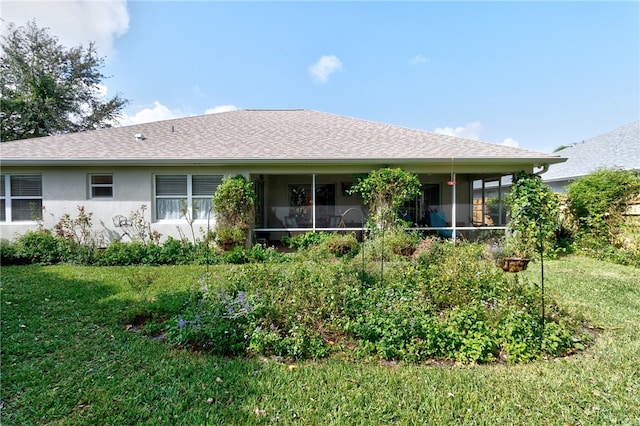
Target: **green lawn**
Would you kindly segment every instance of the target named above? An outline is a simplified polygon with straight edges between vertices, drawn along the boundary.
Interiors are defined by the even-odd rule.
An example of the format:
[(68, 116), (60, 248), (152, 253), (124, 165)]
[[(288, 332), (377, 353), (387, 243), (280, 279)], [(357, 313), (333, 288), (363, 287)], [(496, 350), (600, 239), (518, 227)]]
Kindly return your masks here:
[[(545, 282), (549, 294), (569, 310), (585, 316), (600, 331), (595, 345), (575, 356), (520, 365), (441, 366), (357, 362), (336, 358), (320, 362), (291, 364), (271, 359), (228, 359), (173, 349), (163, 342), (146, 337), (135, 327), (128, 329), (126, 320), (142, 308), (145, 299), (171, 292), (180, 300), (205, 272), (204, 266), (159, 267), (88, 267), (54, 266), (2, 267), (1, 272), (1, 376), (2, 424), (238, 424), (363, 424), (565, 425), (640, 424), (640, 269), (599, 262), (582, 257), (545, 262)], [(149, 295), (131, 290), (130, 281), (133, 274), (152, 273), (155, 279)], [(527, 272), (535, 282), (539, 278), (539, 264), (533, 264)]]

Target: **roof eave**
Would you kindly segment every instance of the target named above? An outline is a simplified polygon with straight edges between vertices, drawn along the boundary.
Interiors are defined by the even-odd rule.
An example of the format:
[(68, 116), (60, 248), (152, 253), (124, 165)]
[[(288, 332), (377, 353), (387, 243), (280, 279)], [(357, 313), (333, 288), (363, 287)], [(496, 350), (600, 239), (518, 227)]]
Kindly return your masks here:
[(487, 165), (498, 164), (516, 164), (540, 166), (561, 163), (568, 159), (560, 157), (503, 157), (419, 158), (397, 158), (341, 158), (337, 159), (323, 158), (312, 159), (300, 158), (246, 158), (242, 159), (230, 158), (165, 158), (161, 159), (127, 158), (106, 159), (102, 158), (31, 159), (19, 158), (5, 158), (0, 161), (0, 166), (149, 166), (156, 165), (160, 166), (175, 165), (208, 165), (212, 166), (237, 165), (283, 165), (306, 164), (322, 165), (351, 164), (355, 165), (396, 163), (407, 164), (432, 164), (436, 165), (449, 164), (463, 165), (468, 164), (483, 164)]

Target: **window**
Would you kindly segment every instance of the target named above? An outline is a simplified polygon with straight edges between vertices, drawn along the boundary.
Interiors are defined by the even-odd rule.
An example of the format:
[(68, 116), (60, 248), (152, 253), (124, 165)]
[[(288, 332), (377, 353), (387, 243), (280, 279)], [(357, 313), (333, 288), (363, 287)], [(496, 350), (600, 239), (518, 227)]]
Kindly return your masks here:
[(90, 175), (89, 180), (89, 190), (90, 198), (95, 199), (103, 198), (105, 199), (109, 199), (113, 198), (113, 175)]
[(208, 213), (212, 206), (211, 199), (222, 179), (222, 175), (156, 175), (155, 180), (155, 214), (156, 220), (162, 220), (179, 219), (186, 215), (191, 218), (196, 219), (207, 219)]
[(42, 177), (38, 175), (2, 175), (0, 179), (0, 221), (30, 221), (38, 219), (42, 219)]
[(501, 226), (507, 223), (507, 212), (508, 208), (505, 204), (505, 197), (509, 186), (511, 182), (511, 175), (506, 176), (478, 179), (473, 181), (473, 222), (475, 226)]

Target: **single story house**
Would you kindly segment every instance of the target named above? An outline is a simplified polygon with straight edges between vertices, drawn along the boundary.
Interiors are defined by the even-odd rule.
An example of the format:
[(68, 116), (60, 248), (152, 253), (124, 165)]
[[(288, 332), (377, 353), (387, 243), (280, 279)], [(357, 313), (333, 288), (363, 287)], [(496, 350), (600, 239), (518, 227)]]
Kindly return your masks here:
[(636, 121), (581, 142), (573, 144), (556, 152), (567, 159), (566, 163), (551, 165), (548, 171), (542, 175), (543, 181), (549, 185), (553, 191), (562, 193), (566, 192), (566, 186), (576, 179), (601, 169), (640, 170), (640, 121)]
[[(531, 172), (565, 160), (560, 156), (460, 138), (311, 110), (238, 110), (236, 111), (0, 143), (1, 188), (0, 237), (9, 239), (40, 226), (50, 229), (66, 214), (76, 218), (79, 205), (92, 214), (93, 230), (109, 242), (123, 237), (122, 218), (129, 218), (133, 212), (142, 212), (153, 230), (167, 237), (191, 236), (191, 228), (201, 234), (212, 228), (215, 220), (210, 211), (212, 195), (222, 179), (240, 174), (254, 182), (257, 198), (256, 233), (274, 242), (287, 233), (317, 230), (361, 230), (367, 213), (360, 197), (349, 193), (349, 189), (359, 176), (382, 167), (397, 167), (419, 175), (423, 194), (403, 207), (402, 214), (416, 229), (447, 230), (454, 238), (461, 231), (474, 231), (487, 224), (474, 218), (474, 204), (483, 208), (484, 199), (474, 201), (473, 186), (522, 170)], [(431, 223), (429, 214), (437, 211), (446, 223)]]

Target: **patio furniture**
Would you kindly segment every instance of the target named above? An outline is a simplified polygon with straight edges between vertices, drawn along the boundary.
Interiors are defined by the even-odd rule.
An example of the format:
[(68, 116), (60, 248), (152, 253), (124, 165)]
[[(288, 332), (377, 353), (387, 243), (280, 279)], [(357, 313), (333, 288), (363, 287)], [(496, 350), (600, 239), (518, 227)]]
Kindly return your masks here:
[[(430, 227), (447, 227), (451, 226), (447, 223), (444, 213), (437, 211), (433, 211), (429, 213), (430, 217)], [(451, 238), (453, 234), (453, 230), (436, 230), (439, 236), (447, 238)], [(460, 237), (462, 236), (460, 232), (456, 230), (456, 237)]]

